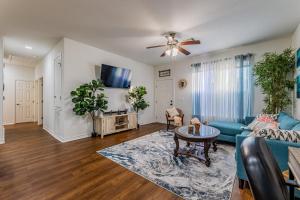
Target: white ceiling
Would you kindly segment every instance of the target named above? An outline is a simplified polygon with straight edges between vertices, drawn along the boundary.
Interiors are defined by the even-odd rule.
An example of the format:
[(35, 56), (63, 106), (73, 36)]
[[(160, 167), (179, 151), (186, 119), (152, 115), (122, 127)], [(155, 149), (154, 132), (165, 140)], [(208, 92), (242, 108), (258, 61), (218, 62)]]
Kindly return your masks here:
[[(159, 58), (164, 49), (157, 49), (145, 50), (146, 46), (160, 44), (166, 41), (160, 34), (169, 31), (175, 31), (180, 33), (181, 39), (191, 38), (200, 39), (203, 44), (186, 48), (192, 52), (191, 56), (202, 53), (278, 37), (292, 33), (300, 22), (300, 0), (294, 0), (184, 0), (64, 0), (0, 0), (0, 34), (6, 35), (5, 46), (5, 53), (21, 56), (44, 56), (61, 37), (68, 37), (114, 53), (128, 57), (152, 65), (166, 64), (170, 58)], [(24, 49), (25, 45), (33, 46), (33, 50)], [(183, 59), (185, 56), (180, 56), (175, 59)]]

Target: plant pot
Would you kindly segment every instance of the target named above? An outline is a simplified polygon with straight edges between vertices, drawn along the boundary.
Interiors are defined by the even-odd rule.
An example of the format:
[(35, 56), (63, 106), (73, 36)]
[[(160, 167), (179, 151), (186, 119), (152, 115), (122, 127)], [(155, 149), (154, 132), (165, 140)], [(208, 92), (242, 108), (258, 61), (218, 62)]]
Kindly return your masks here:
[(91, 135), (91, 137), (96, 137), (97, 135), (97, 133), (96, 132), (92, 132)]

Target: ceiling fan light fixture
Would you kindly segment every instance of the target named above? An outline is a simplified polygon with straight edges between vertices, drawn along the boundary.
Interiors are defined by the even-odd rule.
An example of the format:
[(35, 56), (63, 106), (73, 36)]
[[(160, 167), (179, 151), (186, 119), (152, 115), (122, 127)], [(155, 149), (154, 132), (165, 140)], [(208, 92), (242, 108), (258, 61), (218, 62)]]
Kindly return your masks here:
[(163, 34), (167, 41), (165, 45), (160, 45), (150, 46), (146, 47), (146, 49), (150, 49), (160, 47), (166, 47), (166, 49), (160, 56), (160, 57), (169, 56), (173, 57), (177, 56), (179, 52), (187, 56), (191, 54), (188, 50), (187, 50), (182, 46), (193, 45), (199, 45), (200, 43), (200, 41), (193, 38), (189, 39), (190, 40), (178, 41), (175, 37), (176, 33), (174, 32), (169, 32), (165, 34)]
[(178, 52), (178, 50), (175, 46), (173, 49), (172, 47), (172, 56), (177, 56)]
[(172, 48), (167, 49), (165, 53), (166, 53), (167, 56), (173, 56), (174, 57), (178, 55), (178, 49), (176, 47), (172, 47)]

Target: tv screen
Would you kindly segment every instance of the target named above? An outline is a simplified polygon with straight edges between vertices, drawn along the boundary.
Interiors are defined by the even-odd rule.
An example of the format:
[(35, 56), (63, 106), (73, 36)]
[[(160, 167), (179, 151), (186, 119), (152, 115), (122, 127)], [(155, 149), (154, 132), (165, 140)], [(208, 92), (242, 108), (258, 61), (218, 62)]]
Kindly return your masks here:
[(111, 66), (103, 64), (102, 63), (100, 79), (106, 87), (119, 88), (130, 88), (131, 84), (131, 78), (132, 74), (130, 69), (123, 68)]

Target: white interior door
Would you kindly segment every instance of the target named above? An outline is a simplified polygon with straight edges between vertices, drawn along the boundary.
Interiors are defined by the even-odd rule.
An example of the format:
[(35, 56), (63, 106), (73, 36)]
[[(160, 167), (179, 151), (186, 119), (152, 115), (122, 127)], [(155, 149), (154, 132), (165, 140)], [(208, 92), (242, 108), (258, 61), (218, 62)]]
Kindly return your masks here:
[(169, 79), (166, 80), (160, 80), (156, 81), (156, 88), (155, 92), (156, 96), (155, 102), (156, 114), (156, 120), (157, 122), (166, 123), (166, 119), (165, 114), (166, 109), (172, 107), (174, 103), (173, 97), (174, 98), (173, 80)]
[(34, 122), (37, 122), (38, 120), (38, 109), (39, 95), (38, 97), (39, 93), (38, 80), (35, 80), (34, 83)]
[(38, 125), (44, 124), (43, 123), (43, 78), (40, 78), (38, 81)]
[(17, 80), (16, 83), (16, 123), (31, 122), (35, 121), (34, 120), (34, 82), (32, 81), (25, 81)]

